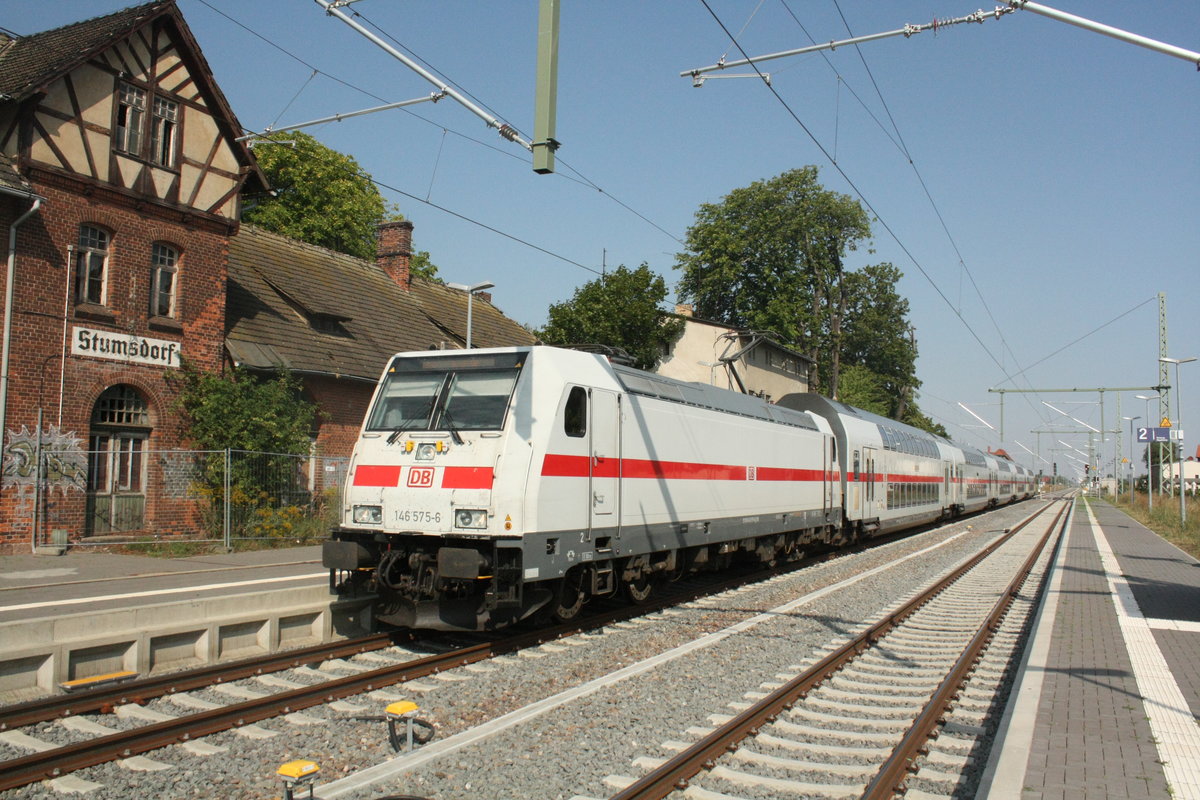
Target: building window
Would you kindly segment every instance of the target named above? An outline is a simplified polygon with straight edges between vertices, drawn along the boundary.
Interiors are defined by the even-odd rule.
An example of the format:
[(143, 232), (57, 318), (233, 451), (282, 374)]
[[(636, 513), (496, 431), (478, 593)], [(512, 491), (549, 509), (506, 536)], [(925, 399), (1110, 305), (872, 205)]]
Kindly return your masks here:
[(116, 126), (116, 150), (140, 156), (141, 144), (141, 134), (146, 107), (146, 91), (128, 84), (121, 84), (118, 103)]
[(93, 410), (92, 425), (116, 426), (149, 427), (150, 423), (148, 405), (136, 389), (130, 385), (123, 384), (110, 387), (100, 395)]
[(154, 243), (152, 250), (152, 259), (151, 303), (150, 312), (152, 316), (167, 317), (175, 317), (178, 267), (178, 250), (166, 244)]
[(78, 303), (88, 303), (102, 305), (106, 303), (107, 270), (109, 255), (109, 245), (110, 237), (107, 231), (94, 226), (85, 224), (80, 227), (78, 244), (76, 297)]
[(155, 97), (153, 104), (150, 159), (159, 165), (170, 167), (174, 165), (175, 135), (178, 113), (178, 103), (161, 97)]
[(162, 97), (150, 95), (146, 90), (127, 83), (122, 83), (119, 88), (115, 126), (114, 149), (138, 158), (142, 158), (165, 167), (173, 167), (175, 163), (176, 142), (179, 112), (179, 102)]

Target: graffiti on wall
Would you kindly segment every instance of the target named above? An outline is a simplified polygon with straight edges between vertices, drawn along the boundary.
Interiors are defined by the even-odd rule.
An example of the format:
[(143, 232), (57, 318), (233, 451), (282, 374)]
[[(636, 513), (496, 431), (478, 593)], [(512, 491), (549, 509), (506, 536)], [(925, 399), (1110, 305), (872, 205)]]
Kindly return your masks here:
[[(43, 467), (42, 478), (43, 491), (58, 491), (65, 495), (72, 491), (85, 491), (87, 482), (87, 454), (82, 441), (72, 432), (63, 432), (58, 426), (50, 425), (41, 433), (40, 449)], [(15, 488), (19, 497), (32, 497), (37, 479), (38, 432), (22, 425), (20, 431), (9, 430), (6, 434), (2, 469), (2, 484), (5, 489)]]

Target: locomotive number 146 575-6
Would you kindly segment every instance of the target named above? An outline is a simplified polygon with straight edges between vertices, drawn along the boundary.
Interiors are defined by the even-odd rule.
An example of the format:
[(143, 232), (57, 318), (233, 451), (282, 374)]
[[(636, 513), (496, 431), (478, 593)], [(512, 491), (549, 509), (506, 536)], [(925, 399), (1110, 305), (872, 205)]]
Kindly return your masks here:
[(441, 522), (441, 512), (433, 511), (410, 509), (398, 510), (394, 510), (394, 518), (396, 522), (437, 524)]

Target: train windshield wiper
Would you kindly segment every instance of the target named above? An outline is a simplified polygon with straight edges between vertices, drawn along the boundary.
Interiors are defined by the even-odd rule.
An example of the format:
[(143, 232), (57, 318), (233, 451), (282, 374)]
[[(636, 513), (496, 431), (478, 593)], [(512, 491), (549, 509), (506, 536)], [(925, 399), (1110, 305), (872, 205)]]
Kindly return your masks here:
[(445, 403), (441, 410), (440, 422), (442, 422), (444, 427), (449, 431), (456, 444), (461, 445), (465, 442), (461, 436), (449, 410)]
[(423, 411), (410, 419), (405, 420), (394, 428), (386, 441), (389, 445), (394, 443), (410, 428), (423, 419), (428, 423), (431, 412), (437, 399), (437, 395), (431, 396)]

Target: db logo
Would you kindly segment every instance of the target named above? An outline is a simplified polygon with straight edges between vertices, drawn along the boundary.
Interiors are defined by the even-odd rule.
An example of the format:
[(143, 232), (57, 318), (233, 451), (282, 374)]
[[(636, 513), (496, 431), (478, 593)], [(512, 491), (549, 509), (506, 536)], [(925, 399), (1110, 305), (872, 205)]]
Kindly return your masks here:
[(413, 488), (432, 488), (434, 484), (434, 479), (435, 469), (431, 467), (414, 467), (410, 469), (407, 481), (407, 486)]

